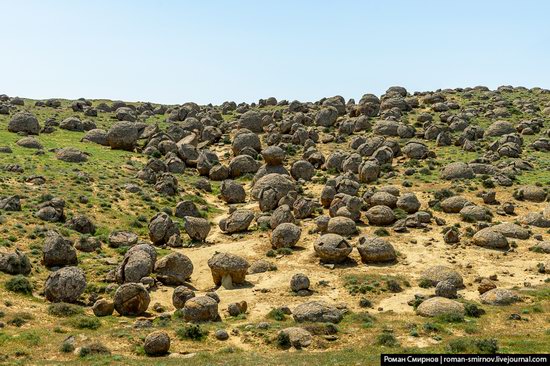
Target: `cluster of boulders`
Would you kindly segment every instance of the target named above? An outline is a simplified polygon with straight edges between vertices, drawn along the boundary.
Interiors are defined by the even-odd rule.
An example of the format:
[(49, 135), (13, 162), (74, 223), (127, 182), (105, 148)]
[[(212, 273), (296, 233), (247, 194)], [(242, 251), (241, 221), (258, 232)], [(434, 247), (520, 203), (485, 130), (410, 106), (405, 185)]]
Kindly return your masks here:
[[(108, 103), (79, 99), (66, 106), (75, 114), (58, 122), (54, 117), (40, 122), (23, 99), (0, 96), (0, 114), (9, 116), (6, 130), (19, 135), (14, 146), (0, 147), (1, 154), (13, 154), (12, 147), (41, 155), (53, 153), (60, 162), (72, 163), (77, 171), (102, 157), (88, 152), (90, 146), (137, 153), (139, 163), (127, 161), (134, 180), (124, 183), (124, 194), (153, 194), (149, 201), (170, 202), (171, 208), (156, 209), (147, 224), (148, 241), (125, 228), (115, 228), (100, 238), (95, 216), (70, 211), (73, 201), (47, 195), (31, 209), (34, 215), (50, 227), (39, 229), (43, 242), (41, 264), (30, 261), (22, 250), (0, 252), (0, 271), (12, 275), (29, 275), (38, 264), (50, 270), (42, 291), (47, 301), (87, 304), (96, 316), (140, 316), (150, 311), (151, 291), (172, 286), (172, 305), (185, 321), (193, 323), (222, 320), (219, 307), (225, 291), (249, 285), (246, 277), (278, 269), (266, 260), (253, 261), (229, 251), (215, 252), (206, 263), (191, 262), (185, 247), (210, 245), (213, 224), (217, 224), (215, 239), (237, 240), (258, 230), (263, 241), (267, 242), (269, 256), (279, 258), (300, 247), (313, 252), (325, 269), (355, 267), (352, 256), (358, 256), (364, 265), (404, 263), (395, 238), (414, 230), (429, 232), (434, 224), (441, 227), (440, 234), (432, 233), (450, 246), (470, 245), (483, 253), (511, 253), (520, 241), (537, 240), (531, 249), (534, 253), (550, 253), (548, 241), (532, 230), (550, 227), (549, 191), (543, 183), (516, 186), (512, 198), (504, 203), (500, 189), (516, 185), (521, 175), (541, 168), (531, 155), (550, 151), (550, 131), (546, 131), (550, 105), (536, 98), (507, 98), (509, 92), (545, 94), (549, 91), (504, 87), (491, 91), (483, 87), (412, 93), (401, 87), (391, 87), (380, 97), (367, 93), (357, 102), (336, 96), (309, 103), (268, 98), (253, 104), (226, 102), (219, 106), (200, 106), (194, 102), (171, 106), (117, 102)], [(441, 264), (426, 268), (418, 279), (418, 286), (430, 289), (410, 300), (418, 315), (426, 317), (463, 316), (471, 310), (461, 294), (466, 284), (458, 270)], [(348, 310), (346, 305), (317, 300), (302, 302), (292, 309), (274, 309), (293, 318), (297, 325), (278, 332), (279, 341), (295, 348), (310, 347), (314, 336), (303, 323), (339, 323)], [(77, 252), (102, 252), (102, 241), (121, 255), (102, 280), (110, 282), (104, 294), (84, 296), (90, 274), (84, 271)], [(495, 278), (477, 278), (480, 304), (507, 306), (522, 299), (517, 292), (497, 286)], [(310, 296), (319, 289), (302, 268), (291, 273), (288, 290), (294, 296)], [(169, 353), (171, 337), (164, 331), (154, 331), (144, 339), (144, 352), (152, 357)], [(48, 133), (79, 134), (82, 147), (62, 146), (45, 151)], [(0, 211), (18, 213), (24, 210), (28, 197), (11, 193), (0, 196)], [(192, 286), (193, 274), (209, 266), (213, 285), (223, 291), (198, 290)], [(228, 303), (226, 316), (239, 317), (250, 311), (245, 300)], [(217, 221), (208, 215), (210, 203), (201, 196), (211, 198), (216, 190), (223, 215)], [(412, 180), (419, 178), (451, 189), (418, 190)], [(35, 102), (35, 108), (62, 109), (65, 103), (54, 99)], [(8, 174), (20, 174), (31, 167), (12, 163), (1, 168)], [(43, 176), (25, 177), (25, 184), (41, 186), (49, 184)], [(115, 122), (105, 128), (95, 116), (108, 113)], [(479, 182), (484, 188), (474, 199), (465, 191)], [(69, 238), (64, 229), (79, 233), (77, 241)], [(161, 123), (147, 123), (152, 116), (166, 119)], [(511, 117), (511, 113), (533, 116), (519, 120)], [(220, 340), (230, 337), (224, 330), (215, 335)], [(79, 179), (92, 182), (84, 171), (79, 173)], [(511, 221), (518, 207), (525, 213)], [(152, 310), (164, 314), (162, 306), (154, 304)], [(523, 203), (538, 208), (524, 210)], [(548, 273), (543, 264), (537, 271)], [(447, 224), (446, 219), (460, 223)]]

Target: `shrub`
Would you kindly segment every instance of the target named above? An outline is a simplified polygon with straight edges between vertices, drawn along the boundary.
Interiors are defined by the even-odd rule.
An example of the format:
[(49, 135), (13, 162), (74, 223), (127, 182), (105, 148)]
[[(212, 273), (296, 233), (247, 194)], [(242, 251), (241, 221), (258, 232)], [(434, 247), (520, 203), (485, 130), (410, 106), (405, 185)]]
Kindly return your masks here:
[(368, 308), (372, 307), (372, 302), (368, 299), (364, 297), (360, 297), (362, 298), (359, 301), (359, 306), (363, 308)]
[(419, 287), (424, 288), (428, 288), (432, 287), (432, 282), (430, 280), (426, 279), (421, 279), (419, 283)]
[(473, 317), (477, 318), (485, 314), (485, 310), (484, 310), (473, 303), (469, 303), (465, 304), (465, 312), (467, 316)]
[(286, 319), (286, 315), (282, 310), (278, 308), (274, 308), (268, 313), (268, 317), (277, 321), (283, 321)]
[(429, 332), (439, 332), (443, 329), (442, 328), (440, 325), (433, 323), (429, 322), (425, 322), (423, 326), (424, 331)]
[(9, 291), (23, 294), (28, 295), (32, 295), (32, 291), (33, 289), (31, 284), (25, 276), (21, 275), (18, 275), (8, 280), (5, 284), (5, 288)]
[(79, 306), (73, 304), (65, 303), (54, 303), (48, 306), (48, 313), (53, 316), (60, 317), (70, 317), (76, 315), (83, 314), (83, 309)]
[(437, 317), (437, 318), (440, 322), (451, 323), (459, 323), (464, 321), (464, 317), (462, 314), (453, 312), (449, 313), (443, 314)]
[(388, 329), (384, 329), (381, 334), (378, 335), (377, 340), (377, 344), (384, 346), (391, 347), (395, 347), (399, 346), (399, 343), (394, 335), (393, 336), (393, 331)]
[(386, 282), (386, 285), (389, 291), (395, 293), (401, 292), (402, 290), (401, 286), (398, 281), (394, 280), (395, 279), (391, 279)]
[(447, 351), (450, 353), (455, 353), (466, 352), (470, 343), (467, 340), (458, 338), (460, 339), (454, 339), (450, 341), (449, 342), (447, 346)]
[(207, 336), (208, 332), (202, 329), (200, 325), (196, 324), (191, 325), (186, 325), (177, 329), (175, 334), (182, 340), (186, 340), (201, 341)]
[(23, 318), (18, 316), (16, 316), (8, 321), (8, 324), (11, 325), (18, 327), (20, 327), (26, 323), (28, 322)]
[(92, 344), (81, 347), (79, 354), (80, 357), (84, 357), (92, 355), (110, 355), (111, 353), (109, 349), (107, 347), (100, 343), (92, 343)]
[(75, 349), (74, 345), (72, 343), (68, 342), (64, 342), (61, 344), (60, 351), (63, 353), (70, 353), (74, 351)]
[(480, 353), (495, 354), (497, 353), (499, 349), (497, 340), (495, 339), (482, 339), (474, 341), (474, 344)]
[(390, 235), (390, 233), (384, 228), (379, 228), (374, 231), (374, 234), (379, 237), (386, 237)]
[(279, 332), (277, 336), (277, 345), (281, 348), (289, 348), (291, 345), (290, 339), (288, 334), (285, 332)]
[(89, 329), (94, 330), (98, 329), (101, 325), (101, 324), (100, 320), (95, 317), (89, 317), (84, 316), (74, 319), (71, 323), (75, 328), (82, 329)]

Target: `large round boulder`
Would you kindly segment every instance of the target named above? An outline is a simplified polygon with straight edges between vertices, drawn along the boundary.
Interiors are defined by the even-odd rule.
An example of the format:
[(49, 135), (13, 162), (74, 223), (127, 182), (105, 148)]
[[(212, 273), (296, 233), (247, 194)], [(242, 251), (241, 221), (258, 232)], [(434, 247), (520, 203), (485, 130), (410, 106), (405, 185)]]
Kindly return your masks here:
[(139, 136), (139, 131), (135, 123), (129, 122), (116, 122), (109, 130), (107, 134), (107, 142), (112, 149), (119, 149), (124, 150), (133, 151)]
[(433, 297), (424, 301), (418, 306), (416, 310), (417, 314), (426, 317), (434, 317), (457, 314), (463, 316), (465, 312), (464, 305), (459, 302), (443, 297)]
[(40, 131), (40, 126), (38, 120), (32, 113), (26, 112), (18, 112), (13, 116), (8, 124), (8, 131), (17, 133), (21, 132), (32, 135), (38, 135)]
[(193, 265), (190, 259), (182, 253), (175, 252), (169, 254), (157, 261), (155, 268), (155, 272), (159, 281), (166, 285), (182, 285), (189, 279), (193, 272)]
[(314, 245), (314, 249), (316, 253), (320, 258), (322, 262), (327, 263), (339, 263), (344, 261), (347, 259), (353, 248), (345, 238), (337, 234), (329, 234), (322, 235), (322, 236), (315, 241)]
[(397, 256), (396, 252), (392, 244), (382, 238), (366, 236), (359, 237), (359, 243), (357, 247), (359, 253), (363, 262), (368, 263), (394, 262), (396, 260)]
[(86, 287), (86, 278), (84, 272), (80, 269), (76, 267), (64, 267), (50, 274), (45, 282), (44, 293), (46, 299), (52, 302), (63, 302), (72, 303), (76, 301), (84, 291)]
[(293, 223), (281, 223), (274, 229), (271, 238), (271, 243), (272, 247), (276, 249), (281, 248), (290, 248), (294, 247), (299, 240), (301, 235), (301, 228)]
[(120, 286), (116, 291), (114, 295), (114, 305), (115, 309), (120, 315), (127, 316), (137, 316), (143, 314), (148, 308), (150, 301), (150, 295), (143, 285), (136, 283), (128, 283)]

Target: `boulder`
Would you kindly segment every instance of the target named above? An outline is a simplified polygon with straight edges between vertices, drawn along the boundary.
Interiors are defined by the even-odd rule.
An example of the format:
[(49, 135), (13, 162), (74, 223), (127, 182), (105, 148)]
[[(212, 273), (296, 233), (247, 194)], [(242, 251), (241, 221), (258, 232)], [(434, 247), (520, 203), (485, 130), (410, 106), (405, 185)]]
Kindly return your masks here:
[(271, 243), (272, 247), (276, 249), (281, 248), (290, 248), (294, 247), (299, 240), (301, 235), (301, 228), (296, 225), (292, 223), (281, 223), (274, 229), (271, 238)]
[(218, 286), (224, 284), (224, 287), (231, 287), (232, 284), (240, 284), (245, 282), (245, 279), (249, 265), (247, 260), (239, 256), (229, 253), (217, 253), (208, 260), (208, 265), (211, 270), (214, 283)]
[(397, 256), (396, 252), (392, 244), (382, 238), (366, 236), (359, 237), (359, 243), (357, 247), (359, 253), (364, 264), (365, 263), (370, 263), (393, 262), (396, 260)]
[(120, 286), (116, 291), (114, 295), (114, 305), (115, 309), (120, 315), (127, 316), (138, 316), (146, 312), (150, 302), (150, 297), (148, 292), (142, 284), (134, 283), (128, 283)]
[(80, 269), (76, 267), (64, 267), (50, 274), (46, 280), (44, 288), (44, 294), (47, 300), (53, 302), (63, 302), (72, 303), (76, 301), (84, 291), (86, 287), (86, 280), (84, 272)]
[(314, 249), (316, 253), (320, 258), (322, 262), (329, 263), (338, 263), (342, 262), (347, 259), (353, 248), (347, 241), (346, 239), (339, 235), (329, 233), (322, 236), (315, 241), (314, 245)]
[(144, 342), (144, 349), (145, 353), (149, 356), (161, 356), (167, 354), (170, 348), (170, 338), (168, 334), (164, 331), (154, 331), (146, 336)]
[(21, 132), (31, 135), (38, 135), (40, 131), (40, 126), (38, 120), (32, 113), (26, 112), (17, 112), (13, 116), (8, 124), (8, 131), (16, 133)]
[(312, 301), (298, 305), (292, 312), (294, 320), (300, 323), (305, 322), (339, 323), (343, 317), (343, 311), (322, 301)]
[(441, 265), (436, 265), (429, 268), (422, 272), (420, 279), (429, 283), (430, 285), (435, 287), (439, 282), (444, 281), (448, 281), (453, 284), (457, 288), (464, 288), (463, 277), (455, 270), (445, 266)]
[(483, 293), (480, 297), (482, 303), (484, 304), (502, 306), (510, 305), (516, 302), (520, 301), (520, 299), (516, 293), (507, 289), (495, 288), (490, 290)]
[(184, 284), (190, 277), (193, 272), (193, 265), (190, 259), (183, 254), (177, 252), (169, 254), (157, 261), (155, 268), (155, 272), (159, 281), (166, 285), (173, 285), (178, 286)]
[(194, 297), (186, 301), (182, 309), (183, 317), (185, 321), (197, 323), (198, 322), (217, 321), (221, 320), (218, 311), (218, 302), (210, 296), (200, 296), (198, 297)]
[(424, 301), (418, 306), (416, 310), (417, 314), (426, 317), (436, 317), (440, 316), (456, 314), (460, 315), (464, 315), (465, 312), (464, 305), (454, 300), (442, 297), (433, 297)]
[(187, 216), (186, 215), (185, 220), (184, 228), (186, 232), (192, 240), (198, 241), (202, 242), (205, 241), (211, 229), (209, 221), (207, 219), (195, 217)]

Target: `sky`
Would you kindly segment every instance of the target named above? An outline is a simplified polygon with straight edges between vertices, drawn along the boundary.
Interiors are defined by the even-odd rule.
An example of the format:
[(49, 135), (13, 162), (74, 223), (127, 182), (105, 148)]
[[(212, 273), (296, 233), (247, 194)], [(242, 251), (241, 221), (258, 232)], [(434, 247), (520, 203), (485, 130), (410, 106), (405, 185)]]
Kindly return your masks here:
[(390, 85), (402, 85), (412, 92), (447, 88), (483, 85), (493, 88), (503, 85), (550, 88), (550, 1), (466, 0), (386, 0), (370, 1), (276, 0), (272, 1), (218, 0), (93, 0), (0, 0), (0, 93), (30, 98), (99, 98), (176, 104), (189, 101), (218, 104), (225, 101), (252, 102), (272, 96), (281, 99), (307, 101), (338, 95), (358, 100), (365, 93), (382, 94)]

